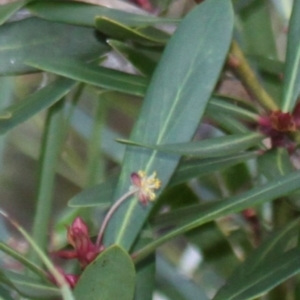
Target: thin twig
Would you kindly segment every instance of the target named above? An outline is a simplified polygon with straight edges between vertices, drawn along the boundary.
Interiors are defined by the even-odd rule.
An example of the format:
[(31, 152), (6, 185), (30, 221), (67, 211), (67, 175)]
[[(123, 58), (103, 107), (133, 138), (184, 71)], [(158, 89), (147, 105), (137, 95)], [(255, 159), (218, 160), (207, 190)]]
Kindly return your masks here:
[(106, 215), (103, 221), (98, 234), (96, 244), (97, 247), (101, 248), (102, 244), (102, 242), (105, 230), (109, 221), (114, 213), (121, 204), (129, 197), (135, 194), (138, 190), (133, 188), (126, 193), (119, 199), (115, 202)]
[(266, 108), (272, 111), (279, 110), (278, 106), (274, 100), (266, 91), (258, 81), (246, 58), (245, 57), (237, 42), (233, 40), (230, 51), (229, 62), (231, 61), (230, 65), (234, 71), (238, 74), (240, 78), (253, 96)]

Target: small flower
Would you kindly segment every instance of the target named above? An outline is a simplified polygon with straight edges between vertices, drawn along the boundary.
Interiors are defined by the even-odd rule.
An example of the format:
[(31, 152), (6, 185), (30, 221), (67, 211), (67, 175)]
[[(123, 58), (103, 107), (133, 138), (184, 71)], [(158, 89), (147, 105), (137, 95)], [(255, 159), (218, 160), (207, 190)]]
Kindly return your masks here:
[(136, 172), (138, 173), (135, 172), (131, 174), (131, 179), (132, 185), (129, 189), (134, 190), (138, 191), (136, 192), (141, 203), (145, 205), (150, 201), (154, 201), (156, 197), (154, 190), (161, 188), (161, 182), (156, 176), (156, 172), (153, 172), (151, 176), (146, 176), (145, 172), (141, 171)]
[(294, 117), (289, 113), (284, 113), (280, 111), (273, 111), (270, 116), (270, 119), (272, 128), (280, 132), (292, 132), (296, 130), (296, 125), (294, 119)]
[(64, 250), (56, 252), (59, 257), (68, 259), (72, 259), (77, 258), (82, 268), (84, 268), (91, 262), (92, 262), (101, 251), (91, 240), (89, 236), (88, 228), (85, 222), (78, 216), (73, 222), (71, 226), (68, 227), (67, 237), (68, 241), (74, 248), (74, 250)]
[(294, 132), (296, 129), (296, 124), (294, 118), (294, 116), (289, 113), (284, 113), (280, 111), (272, 111), (270, 115), (261, 117), (260, 116), (259, 123), (265, 133), (269, 135), (273, 133), (274, 131), (277, 132), (283, 133), (284, 132)]
[(289, 135), (297, 130), (297, 124), (298, 120), (296, 119), (294, 114), (286, 113), (279, 111), (272, 111), (269, 115), (265, 116), (261, 116), (258, 121), (260, 127), (260, 131), (271, 138), (272, 147), (286, 147), (289, 151), (293, 151), (295, 147), (294, 143), (291, 140)]

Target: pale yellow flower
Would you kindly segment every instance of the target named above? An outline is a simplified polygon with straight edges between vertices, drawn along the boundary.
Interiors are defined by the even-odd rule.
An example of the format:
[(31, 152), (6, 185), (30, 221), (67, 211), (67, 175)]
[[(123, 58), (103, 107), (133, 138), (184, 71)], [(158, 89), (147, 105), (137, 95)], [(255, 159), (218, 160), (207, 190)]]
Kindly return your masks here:
[(141, 203), (145, 205), (150, 201), (154, 201), (156, 197), (155, 190), (159, 189), (161, 186), (161, 181), (155, 176), (157, 176), (156, 172), (153, 172), (151, 176), (146, 176), (146, 173), (143, 171), (138, 171), (137, 173), (135, 172), (131, 174), (131, 179), (132, 185), (130, 189), (132, 190), (136, 190), (136, 192)]

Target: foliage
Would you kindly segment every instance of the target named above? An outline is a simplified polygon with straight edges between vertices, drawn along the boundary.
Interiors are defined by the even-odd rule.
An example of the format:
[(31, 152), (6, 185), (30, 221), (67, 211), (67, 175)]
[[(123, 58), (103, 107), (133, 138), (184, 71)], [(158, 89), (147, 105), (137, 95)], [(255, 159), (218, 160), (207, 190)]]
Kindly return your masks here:
[[(300, 43), (300, 0), (294, 0), (289, 18), (279, 7), (284, 1), (253, 0), (155, 1), (146, 0), (58, 1), (19, 0), (0, 5), (0, 140), (2, 199), (13, 190), (17, 196), (1, 202), (0, 245), (0, 299), (106, 300), (113, 299), (136, 300), (166, 299), (183, 300), (251, 300), (299, 299), (299, 209), (300, 173), (299, 169), (300, 87)], [(285, 34), (288, 43), (277, 42), (278, 36)], [(18, 183), (19, 176), (22, 180), (23, 191)]]

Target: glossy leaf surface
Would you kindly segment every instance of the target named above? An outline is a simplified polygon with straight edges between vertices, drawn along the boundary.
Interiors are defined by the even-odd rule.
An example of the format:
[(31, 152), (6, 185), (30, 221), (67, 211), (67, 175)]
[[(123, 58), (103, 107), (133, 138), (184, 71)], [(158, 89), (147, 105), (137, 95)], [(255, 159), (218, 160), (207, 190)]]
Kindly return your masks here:
[(135, 269), (131, 258), (123, 249), (115, 245), (108, 248), (99, 255), (84, 271), (74, 289), (74, 295), (77, 300), (108, 300), (115, 299), (132, 300), (134, 295), (135, 279)]
[(203, 290), (198, 287), (193, 281), (185, 277), (178, 272), (175, 267), (168, 262), (160, 256), (158, 256), (157, 261), (157, 278), (160, 282), (164, 282), (171, 286), (173, 289), (177, 290), (182, 297), (187, 300), (210, 300), (203, 291)]
[(253, 122), (257, 122), (258, 116), (258, 115), (254, 113), (247, 109), (238, 106), (237, 103), (233, 104), (229, 103), (228, 101), (224, 101), (224, 97), (213, 96), (209, 102), (207, 108), (206, 112), (212, 115), (216, 112), (239, 118), (243, 120), (245, 120)]
[[(155, 284), (156, 270), (156, 255), (154, 254), (148, 257), (139, 263), (135, 265), (137, 275), (136, 279), (136, 283), (134, 300), (152, 300), (154, 291), (156, 286)], [(133, 248), (133, 251), (135, 251), (146, 245), (150, 242), (153, 241), (153, 237), (144, 237), (144, 231), (142, 231), (141, 234)], [(151, 230), (150, 226), (146, 225), (145, 231)]]
[(148, 43), (165, 44), (170, 37), (167, 33), (154, 27), (149, 27), (133, 28), (126, 26), (121, 23), (116, 19), (112, 19), (104, 17), (96, 17), (96, 28), (101, 32), (109, 36), (117, 39), (126, 40), (131, 40), (139, 43), (143, 43), (150, 44)]
[(41, 60), (52, 61), (60, 57), (68, 57), (86, 60), (95, 59), (108, 50), (108, 47), (101, 41), (96, 38), (92, 29), (88, 28), (70, 25), (51, 22), (36, 18), (29, 18), (22, 20), (5, 24), (0, 27), (0, 61), (1, 59), (0, 72), (1, 75), (10, 74), (20, 74), (37, 71), (23, 63), (31, 58), (40, 58)]
[(116, 187), (118, 178), (114, 176), (104, 182), (94, 186), (86, 189), (76, 195), (69, 201), (68, 205), (72, 207), (92, 207), (97, 206), (102, 208), (106, 208), (110, 206), (114, 191)]
[(150, 15), (139, 15), (116, 9), (113, 9), (102, 6), (92, 5), (85, 3), (79, 3), (60, 1), (59, 3), (47, 2), (35, 2), (26, 6), (30, 11), (40, 17), (53, 21), (85, 26), (95, 27), (95, 17), (103, 17), (115, 19), (122, 24), (129, 26), (145, 26), (166, 23), (178, 23), (179, 19), (161, 18)]
[[(183, 20), (167, 46), (160, 62), (153, 76), (138, 119), (131, 135), (130, 139), (147, 144), (158, 144), (186, 142), (191, 139), (195, 131), (219, 76), (231, 40), (233, 17), (231, 2), (225, 1), (209, 0), (197, 7)], [(127, 191), (130, 185), (130, 174), (134, 171), (143, 170), (150, 174), (156, 170), (163, 184), (162, 189), (166, 186), (178, 163), (179, 157), (168, 157), (164, 154), (146, 149), (140, 149), (128, 147), (125, 157), (115, 199), (119, 197)], [(151, 206), (144, 208), (136, 200), (126, 201), (113, 217), (109, 230), (108, 243), (115, 242), (129, 249), (151, 210)], [(196, 32), (191, 28), (199, 28)], [(188, 114), (189, 120), (185, 119)]]
[(144, 95), (148, 82), (145, 78), (106, 68), (100, 66), (90, 65), (84, 63), (78, 60), (72, 60), (67, 58), (63, 59), (48, 60), (31, 58), (25, 62), (27, 64), (38, 69), (49, 72), (82, 82), (100, 87), (109, 90), (118, 91), (133, 95), (142, 96)]
[[(255, 152), (248, 152), (250, 153), (245, 153), (222, 157), (202, 159), (196, 159), (184, 162), (181, 162), (170, 181), (170, 185), (176, 185), (189, 180), (193, 178), (203, 176), (222, 169), (256, 157), (259, 155)], [(84, 190), (73, 197), (68, 204), (71, 207), (94, 207), (107, 208), (111, 204), (110, 200), (112, 199), (117, 182), (117, 177), (113, 177), (103, 182)]]
[(123, 56), (139, 71), (146, 76), (150, 77), (153, 73), (155, 69), (157, 63), (151, 58), (138, 49), (124, 43), (120, 42), (116, 40), (109, 40), (108, 43), (111, 47)]
[(45, 87), (30, 95), (17, 104), (14, 104), (1, 111), (0, 112), (0, 133), (5, 133), (21, 123), (27, 120), (33, 116), (37, 113), (49, 107), (58, 101), (70, 91), (77, 83), (73, 81), (65, 78), (60, 78)]
[(223, 169), (253, 158), (257, 157), (258, 153), (254, 152), (247, 152), (249, 153), (244, 153), (222, 157), (201, 159), (195, 159), (181, 162), (176, 171), (171, 179), (170, 184), (173, 185), (184, 182), (193, 178), (202, 176), (212, 173), (210, 172), (218, 171)]
[(258, 167), (261, 173), (265, 175), (265, 177), (269, 180), (275, 179), (277, 177), (288, 174), (293, 171), (294, 171), (289, 155), (286, 149), (280, 148), (276, 149), (272, 149), (268, 151), (258, 158)]
[(300, 44), (299, 40), (300, 28), (300, 1), (295, 0), (293, 6), (292, 14), (289, 25), (288, 40), (286, 58), (285, 66), (284, 71), (284, 76), (283, 95), (281, 107), (284, 112), (292, 112), (298, 98), (300, 91)]
[(15, 1), (10, 3), (4, 4), (1, 5), (0, 14), (0, 25), (2, 25), (7, 20), (17, 11), (25, 5), (28, 1), (29, 0), (21, 0), (19, 1)]
[(220, 217), (228, 215), (228, 214), (238, 212), (249, 207), (253, 207), (290, 194), (300, 189), (300, 171), (297, 171), (284, 176), (279, 177), (262, 186), (256, 187), (244, 193), (221, 201), (215, 202), (203, 207), (203, 209), (194, 220), (191, 220), (184, 225), (165, 235), (140, 251), (137, 255), (140, 259), (152, 251), (159, 245), (168, 240), (193, 229), (201, 225)]
[(28, 278), (28, 276), (23, 275), (16, 273), (8, 271), (5, 271), (4, 273), (6, 277), (16, 290), (23, 295), (30, 298), (47, 299), (51, 299), (56, 296), (60, 296), (60, 292), (59, 289), (54, 286), (48, 285), (44, 283), (39, 282), (39, 281)]
[(194, 157), (200, 157), (204, 158), (215, 157), (234, 154), (256, 145), (265, 137), (258, 133), (241, 134), (224, 136), (215, 138), (208, 139), (201, 141), (195, 141), (187, 143), (170, 144), (162, 145), (144, 145), (137, 142), (119, 140), (119, 141), (128, 145), (144, 147), (152, 149), (170, 154), (187, 156)]
[(275, 234), (264, 243), (242, 264), (238, 267), (230, 277), (225, 285), (219, 291), (213, 299), (216, 300), (248, 300), (253, 299), (265, 293), (272, 288), (288, 278), (300, 272), (300, 267), (297, 262), (297, 253), (300, 247), (290, 250), (295, 247), (295, 246), (299, 229), (299, 221), (290, 224), (284, 228), (279, 232)]

